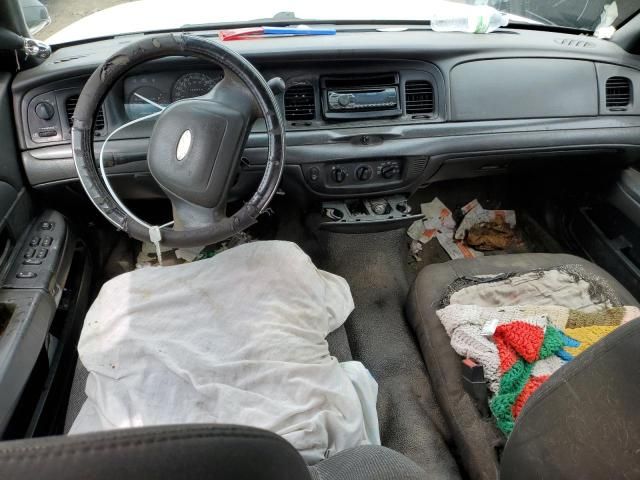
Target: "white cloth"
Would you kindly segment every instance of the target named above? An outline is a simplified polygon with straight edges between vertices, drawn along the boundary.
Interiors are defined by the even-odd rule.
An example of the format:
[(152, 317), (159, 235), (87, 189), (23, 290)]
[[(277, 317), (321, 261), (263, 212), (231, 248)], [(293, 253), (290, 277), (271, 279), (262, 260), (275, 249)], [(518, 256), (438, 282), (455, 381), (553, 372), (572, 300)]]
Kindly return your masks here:
[(342, 325), (354, 307), (349, 288), (344, 278), (316, 269), (307, 255), (293, 243), (273, 241), (245, 244), (224, 252), (210, 259), (172, 267), (149, 267), (121, 275), (106, 283), (87, 315), (78, 348), (80, 360), (89, 373), (86, 388), (87, 400), (70, 430), (70, 434), (108, 429), (151, 425), (202, 422), (239, 424), (260, 427), (280, 434), (298, 449), (308, 463), (312, 464), (343, 449), (365, 444), (380, 443), (375, 405), (378, 385), (361, 363), (352, 361), (342, 366), (329, 353), (325, 336)]
[(591, 297), (591, 285), (583, 279), (578, 279), (566, 272), (558, 270), (547, 270), (540, 272), (536, 271), (513, 276), (500, 281), (482, 283), (466, 287), (452, 294), (450, 300), (450, 304), (473, 305), (484, 307), (491, 307), (521, 305), (559, 305), (576, 310), (593, 311), (612, 306), (609, 301), (602, 301)]

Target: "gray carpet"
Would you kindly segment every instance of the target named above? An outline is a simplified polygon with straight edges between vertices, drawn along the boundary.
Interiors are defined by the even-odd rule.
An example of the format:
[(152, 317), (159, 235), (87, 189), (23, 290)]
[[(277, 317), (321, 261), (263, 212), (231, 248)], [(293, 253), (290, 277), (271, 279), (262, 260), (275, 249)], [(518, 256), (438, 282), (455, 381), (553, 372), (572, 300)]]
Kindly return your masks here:
[(459, 478), (458, 469), (445, 441), (448, 435), (443, 417), (435, 401), (426, 369), (413, 334), (404, 318), (404, 305), (411, 277), (407, 267), (407, 251), (404, 229), (367, 235), (323, 233), (320, 239), (320, 251), (312, 255), (319, 267), (346, 278), (351, 288), (356, 308), (345, 324), (346, 331), (353, 358), (362, 361), (379, 384), (378, 411), (383, 445), (406, 455), (427, 471), (431, 478)]

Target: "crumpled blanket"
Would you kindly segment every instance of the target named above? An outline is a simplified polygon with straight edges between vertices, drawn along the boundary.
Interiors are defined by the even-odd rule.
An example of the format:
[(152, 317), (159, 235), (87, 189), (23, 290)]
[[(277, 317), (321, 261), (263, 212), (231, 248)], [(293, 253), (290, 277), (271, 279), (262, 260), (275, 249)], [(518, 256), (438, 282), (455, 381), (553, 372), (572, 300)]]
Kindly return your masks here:
[(87, 399), (69, 433), (77, 433), (118, 428), (177, 423), (228, 423), (255, 426), (278, 433), (295, 446), (310, 465), (340, 451), (358, 445), (380, 443), (376, 409), (377, 383), (359, 361), (342, 364), (329, 354), (326, 335), (344, 323), (354, 306), (348, 285), (341, 277), (316, 269), (307, 255), (292, 242), (256, 242), (236, 247), (206, 260), (170, 267), (149, 267), (118, 276), (105, 284), (86, 317), (78, 348), (80, 360), (89, 373), (86, 388)]
[[(592, 299), (589, 283), (575, 278), (565, 272), (552, 270), (516, 276), (503, 280), (475, 285), (462, 289), (451, 296), (449, 305), (436, 312), (451, 339), (451, 345), (459, 355), (472, 359), (482, 365), (492, 396), (490, 406), (499, 428), (506, 434), (510, 433), (520, 411), (532, 393), (552, 374), (575, 356), (622, 324), (640, 316), (640, 310), (635, 307), (607, 307), (610, 303), (601, 299)], [(572, 307), (553, 305), (551, 301), (560, 301)], [(530, 305), (513, 305), (518, 301), (532, 302)], [(466, 301), (480, 304), (460, 304)]]

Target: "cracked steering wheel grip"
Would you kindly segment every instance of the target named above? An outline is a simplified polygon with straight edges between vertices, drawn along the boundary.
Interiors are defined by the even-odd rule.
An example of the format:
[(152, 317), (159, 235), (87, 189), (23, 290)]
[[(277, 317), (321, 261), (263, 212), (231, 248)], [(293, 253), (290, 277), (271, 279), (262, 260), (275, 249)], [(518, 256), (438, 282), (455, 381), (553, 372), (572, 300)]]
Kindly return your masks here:
[(256, 222), (259, 215), (267, 206), (276, 192), (283, 172), (285, 152), (284, 129), (275, 97), (262, 76), (246, 59), (222, 45), (189, 34), (166, 34), (146, 37), (125, 47), (105, 61), (91, 76), (83, 88), (74, 113), (72, 132), (72, 150), (79, 180), (96, 208), (115, 226), (140, 241), (150, 241), (148, 227), (131, 217), (119, 207), (101, 180), (95, 162), (93, 146), (93, 134), (96, 112), (115, 83), (125, 74), (136, 66), (147, 61), (168, 56), (193, 56), (209, 61), (235, 74), (252, 94), (266, 124), (269, 144), (265, 173), (255, 193), (243, 207), (230, 217), (225, 217), (211, 226), (186, 230), (162, 229), (162, 242), (164, 246), (185, 248), (205, 245), (221, 241), (244, 230)]

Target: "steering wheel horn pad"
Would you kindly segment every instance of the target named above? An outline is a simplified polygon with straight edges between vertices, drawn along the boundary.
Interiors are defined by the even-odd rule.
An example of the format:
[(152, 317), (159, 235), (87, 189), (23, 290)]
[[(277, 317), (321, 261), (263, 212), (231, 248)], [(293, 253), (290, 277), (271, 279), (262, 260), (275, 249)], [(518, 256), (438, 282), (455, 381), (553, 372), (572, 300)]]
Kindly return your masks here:
[[(124, 47), (96, 69), (83, 88), (74, 113), (72, 131), (72, 149), (79, 180), (94, 205), (116, 227), (143, 241), (150, 241), (150, 226), (133, 215), (109, 191), (101, 180), (95, 163), (93, 141), (96, 114), (111, 88), (130, 70), (147, 61), (170, 56), (194, 56), (223, 68), (224, 77), (209, 94), (170, 105), (159, 115), (150, 140), (148, 159), (150, 172), (172, 202), (176, 224), (185, 230), (163, 228), (160, 241), (164, 246), (185, 248), (208, 245), (225, 239), (253, 224), (275, 195), (284, 169), (285, 143), (284, 123), (275, 97), (264, 78), (246, 59), (218, 42), (187, 34), (148, 35)], [(225, 215), (227, 194), (236, 172), (253, 122), (259, 116), (263, 117), (268, 138), (268, 155), (262, 180), (251, 198), (231, 217)]]
[(215, 208), (225, 199), (230, 170), (237, 168), (238, 146), (242, 146), (248, 130), (249, 118), (239, 111), (212, 101), (196, 99), (180, 101), (170, 106), (158, 117), (151, 137), (148, 154), (149, 169), (154, 178), (163, 189), (174, 196), (203, 207)]

